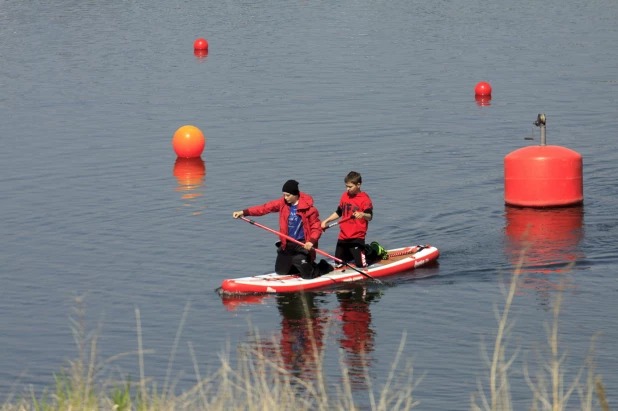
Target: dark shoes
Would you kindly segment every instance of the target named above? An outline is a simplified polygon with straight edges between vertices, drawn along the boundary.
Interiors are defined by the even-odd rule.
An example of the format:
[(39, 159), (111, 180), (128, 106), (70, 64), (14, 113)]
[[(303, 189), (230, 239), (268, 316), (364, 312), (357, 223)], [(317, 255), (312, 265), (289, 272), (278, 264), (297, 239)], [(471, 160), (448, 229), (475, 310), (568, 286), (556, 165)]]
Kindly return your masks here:
[(329, 264), (326, 260), (322, 259), (318, 264), (313, 263), (313, 271), (310, 277), (301, 276), (303, 277), (301, 278), (307, 279), (311, 279), (319, 277), (323, 275), (331, 272), (335, 270), (334, 269), (333, 266)]
[(316, 270), (313, 271), (316, 272), (317, 276), (319, 276), (330, 273), (330, 272), (334, 271), (334, 267), (325, 260), (321, 259), (319, 263), (316, 266)]

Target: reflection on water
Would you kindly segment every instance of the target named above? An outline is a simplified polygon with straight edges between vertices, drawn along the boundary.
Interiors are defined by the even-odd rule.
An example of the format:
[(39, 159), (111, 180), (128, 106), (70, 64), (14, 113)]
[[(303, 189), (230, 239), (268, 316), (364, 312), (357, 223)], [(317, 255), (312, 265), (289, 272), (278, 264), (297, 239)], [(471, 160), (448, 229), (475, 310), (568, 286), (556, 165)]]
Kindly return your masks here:
[(198, 62), (205, 62), (206, 59), (208, 55), (208, 50), (194, 50), (194, 54)]
[[(350, 384), (353, 390), (363, 390), (367, 388), (365, 381), (365, 369), (369, 369), (373, 362), (372, 354), (375, 343), (375, 332), (372, 326), (369, 305), (380, 300), (382, 291), (370, 291), (364, 283), (351, 288), (341, 289), (318, 293), (295, 293), (275, 295), (222, 296), (222, 301), (228, 310), (235, 310), (246, 304), (262, 304), (274, 298), (281, 317), (280, 333), (273, 338), (259, 338), (252, 341), (255, 350), (264, 353), (273, 361), (281, 361), (281, 367), (296, 377), (315, 380), (317, 373), (321, 368), (320, 363), (325, 342), (325, 335), (333, 331), (339, 336), (337, 340), (345, 356), (343, 359), (347, 367)], [(338, 306), (332, 310), (326, 308), (329, 296), (335, 295)]]
[(491, 106), (491, 102), (490, 104), (491, 99), (491, 95), (487, 96), (488, 95), (475, 95), (475, 99), (478, 106)]
[(322, 297), (318, 294), (310, 293), (277, 295), (277, 307), (281, 315), (280, 351), (283, 361), (283, 367), (297, 377), (314, 378), (319, 364), (320, 353), (323, 349), (325, 326), (330, 319), (328, 310), (321, 308)]
[(222, 303), (228, 311), (235, 311), (240, 308), (246, 305), (257, 304), (264, 304), (271, 299), (275, 297), (270, 294), (241, 295), (227, 294), (221, 294)]
[(583, 224), (583, 206), (547, 209), (523, 208), (505, 206), (505, 215), (506, 219), (505, 234), (506, 253), (513, 265), (518, 265), (522, 250), (525, 254), (524, 261), (522, 268), (526, 274), (523, 287), (535, 289), (545, 302), (549, 302), (549, 291), (557, 289), (560, 279), (552, 274), (563, 272), (568, 265), (584, 258), (580, 243), (584, 235)]
[(337, 293), (341, 315), (342, 336), (339, 341), (342, 349), (346, 352), (346, 363), (352, 388), (356, 390), (365, 388), (365, 370), (372, 366), (372, 353), (374, 349), (375, 339), (374, 341), (375, 332), (371, 325), (371, 313), (368, 304), (378, 302), (381, 296), (381, 291), (369, 291), (365, 285)]
[(173, 171), (173, 175), (177, 178), (178, 184), (175, 191), (182, 193), (181, 197), (184, 207), (199, 208), (193, 211), (193, 215), (198, 215), (202, 213), (201, 209), (206, 208), (198, 203), (198, 199), (204, 195), (204, 180), (206, 173), (205, 164), (201, 157), (191, 158), (182, 158), (178, 157), (174, 165)]

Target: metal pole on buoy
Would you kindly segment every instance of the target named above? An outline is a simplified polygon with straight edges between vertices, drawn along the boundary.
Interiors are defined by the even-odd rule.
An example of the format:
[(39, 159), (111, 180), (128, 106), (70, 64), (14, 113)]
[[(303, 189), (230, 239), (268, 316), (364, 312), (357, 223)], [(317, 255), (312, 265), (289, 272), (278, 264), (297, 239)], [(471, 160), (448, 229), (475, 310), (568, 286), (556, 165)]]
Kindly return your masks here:
[[(505, 156), (504, 167), (505, 203), (508, 205), (524, 207), (556, 207), (578, 205), (583, 203), (583, 197), (582, 156), (573, 150), (560, 146), (546, 145), (546, 114), (538, 114), (537, 120), (533, 124), (540, 128), (540, 145), (521, 148)], [(534, 141), (534, 137), (525, 139)]]
[(544, 114), (539, 114), (536, 121), (533, 124), (538, 127), (540, 127), (540, 145), (542, 146), (546, 146), (546, 118)]

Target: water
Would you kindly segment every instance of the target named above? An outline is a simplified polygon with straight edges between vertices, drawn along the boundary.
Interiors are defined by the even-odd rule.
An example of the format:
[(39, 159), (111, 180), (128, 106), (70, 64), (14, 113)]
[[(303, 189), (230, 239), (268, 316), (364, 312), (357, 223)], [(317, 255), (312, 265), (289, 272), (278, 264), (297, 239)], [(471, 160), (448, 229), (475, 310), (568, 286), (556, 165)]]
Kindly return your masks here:
[[(222, 349), (251, 342), (248, 321), (266, 337), (282, 335), (283, 346), (299, 339), (303, 328), (297, 298), (267, 297), (250, 304), (229, 304), (214, 292), (223, 279), (270, 271), (274, 260), (273, 235), (230, 218), (233, 211), (277, 197), (283, 182), (292, 177), (313, 197), (323, 217), (334, 211), (348, 171), (359, 170), (376, 209), (368, 237), (390, 248), (421, 242), (441, 249), (439, 264), (397, 279), (397, 286), (311, 295), (313, 321), (331, 326), (323, 331), (327, 358), (337, 359), (340, 347), (353, 370), (358, 371), (359, 347), (364, 347), (375, 383), (384, 382), (404, 331), (407, 339), (403, 354), (425, 378), (415, 391), (423, 409), (465, 409), (485, 370), (479, 344), (492, 339), (497, 329), (493, 312), (522, 246), (521, 231), (529, 219), (542, 226), (529, 234), (533, 245), (524, 283), (514, 301), (511, 347), (520, 346), (534, 366), (534, 348), (546, 346), (543, 324), (551, 319), (550, 305), (563, 276), (568, 285), (562, 312), (561, 348), (568, 349), (571, 372), (583, 362), (592, 334), (604, 331), (596, 346), (597, 366), (611, 398), (618, 388), (615, 344), (617, 199), (616, 166), (618, 4), (610, 1), (573, 2), (466, 3), (350, 0), (336, 4), (320, 1), (137, 2), (3, 2), (0, 11), (0, 117), (3, 126), (0, 151), (1, 255), (0, 346), (0, 393), (31, 384), (38, 389), (51, 384), (55, 372), (76, 354), (69, 323), (74, 297), (86, 295), (86, 323), (93, 329), (101, 322), (101, 358), (137, 349), (135, 313), (139, 308), (145, 348), (155, 350), (146, 357), (146, 374), (163, 381), (177, 330), (187, 303), (190, 307), (172, 372), (184, 387), (193, 384), (193, 365), (187, 345), (192, 342), (202, 371), (217, 368)], [(585, 206), (562, 212), (516, 211), (503, 205), (503, 156), (526, 145), (538, 112), (548, 115), (547, 143), (567, 146), (583, 155)], [(204, 130), (207, 142), (202, 164), (177, 164), (170, 142), (176, 128), (190, 123)], [(519, 409), (528, 406), (532, 395), (522, 377), (523, 354), (514, 365), (513, 399)], [(472, 93), (478, 81), (488, 81), (494, 89), (490, 106), (478, 106)], [(112, 372), (137, 374), (137, 358), (130, 356), (110, 366)], [(193, 55), (192, 44), (197, 37), (206, 37), (211, 45), (207, 57)], [(337, 235), (327, 232), (319, 245), (332, 253)], [(276, 228), (276, 216), (265, 216), (259, 223)], [(338, 375), (337, 361), (328, 362), (327, 375)], [(287, 366), (302, 372), (302, 356)], [(363, 388), (356, 375), (353, 381), (362, 399)]]

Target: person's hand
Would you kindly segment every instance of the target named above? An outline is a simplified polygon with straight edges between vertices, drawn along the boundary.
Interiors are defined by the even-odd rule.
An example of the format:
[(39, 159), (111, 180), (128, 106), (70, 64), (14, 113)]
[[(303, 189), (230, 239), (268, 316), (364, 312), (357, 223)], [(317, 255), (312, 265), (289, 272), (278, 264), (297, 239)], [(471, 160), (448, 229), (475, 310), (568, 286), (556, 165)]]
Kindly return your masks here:
[(313, 247), (313, 243), (311, 242), (307, 242), (304, 244), (304, 248), (308, 250), (311, 250)]
[(364, 216), (366, 215), (362, 212), (358, 211), (353, 214), (354, 218), (358, 218), (358, 219), (366, 217)]
[(321, 227), (324, 231), (325, 230), (327, 223), (326, 221), (322, 221), (321, 223)]
[(243, 216), (244, 215), (243, 211), (235, 211), (237, 212), (233, 212), (233, 218), (236, 219)]

